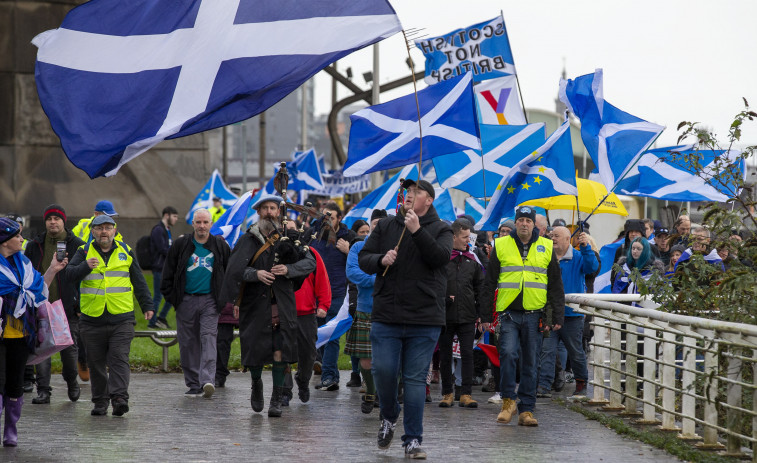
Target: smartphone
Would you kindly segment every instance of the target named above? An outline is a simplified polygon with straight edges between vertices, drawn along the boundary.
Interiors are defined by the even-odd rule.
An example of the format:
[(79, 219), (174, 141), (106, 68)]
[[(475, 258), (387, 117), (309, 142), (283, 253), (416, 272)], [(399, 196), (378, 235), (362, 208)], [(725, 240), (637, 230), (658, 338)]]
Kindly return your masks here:
[(56, 258), (59, 262), (64, 260), (66, 256), (66, 242), (64, 241), (58, 241), (56, 247)]

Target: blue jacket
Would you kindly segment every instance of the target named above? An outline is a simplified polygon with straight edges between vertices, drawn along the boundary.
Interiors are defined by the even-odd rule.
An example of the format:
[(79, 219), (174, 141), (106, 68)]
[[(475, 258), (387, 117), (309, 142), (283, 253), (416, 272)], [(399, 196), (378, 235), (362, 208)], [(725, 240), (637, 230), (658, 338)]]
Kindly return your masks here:
[[(347, 292), (347, 279), (345, 274), (347, 255), (343, 253), (334, 245), (328, 244), (324, 236), (324, 239), (313, 241), (311, 245), (321, 256), (327, 271), (331, 287), (332, 297), (332, 301), (344, 298)], [(337, 240), (340, 238), (350, 242), (355, 238), (355, 234), (341, 222), (337, 234)]]
[[(586, 275), (596, 272), (599, 266), (596, 256), (590, 245), (580, 247), (580, 253), (570, 246), (567, 252), (559, 261), (561, 271), (564, 290), (565, 293), (586, 293), (585, 279)], [(574, 313), (572, 308), (565, 305), (565, 317), (573, 317), (582, 316), (582, 314)]]
[(357, 306), (357, 311), (368, 313), (372, 313), (373, 301), (373, 293), (376, 276), (375, 274), (371, 275), (365, 273), (359, 268), (358, 254), (365, 244), (365, 241), (357, 241), (351, 248), (347, 258), (346, 271), (346, 275), (349, 280), (357, 286), (358, 293)]

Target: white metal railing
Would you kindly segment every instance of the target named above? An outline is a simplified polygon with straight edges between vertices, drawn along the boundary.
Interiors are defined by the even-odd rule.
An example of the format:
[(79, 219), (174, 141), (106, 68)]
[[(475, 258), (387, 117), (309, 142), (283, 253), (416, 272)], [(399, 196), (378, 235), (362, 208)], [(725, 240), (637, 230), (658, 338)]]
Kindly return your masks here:
[[(678, 437), (685, 440), (697, 441), (696, 446), (702, 449), (723, 449), (726, 455), (745, 457), (747, 447), (752, 449), (752, 462), (757, 463), (757, 326), (674, 314), (654, 310), (655, 304), (636, 295), (604, 294), (566, 294), (566, 302), (578, 312), (594, 316), (592, 324), (594, 330), (593, 349), (590, 363), (593, 367), (593, 394), (587, 404), (601, 405), (604, 410), (619, 411), (622, 415), (637, 416), (636, 423), (658, 425), (661, 430), (678, 432)], [(618, 302), (634, 302), (643, 307), (635, 307)], [(752, 378), (746, 381), (744, 373)]]

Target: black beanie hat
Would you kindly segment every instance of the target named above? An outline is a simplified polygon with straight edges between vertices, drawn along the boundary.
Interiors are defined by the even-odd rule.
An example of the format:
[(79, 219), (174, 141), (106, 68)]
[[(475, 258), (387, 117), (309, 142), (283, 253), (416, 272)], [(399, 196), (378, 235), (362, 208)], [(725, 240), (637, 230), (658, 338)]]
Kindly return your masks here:
[(65, 211), (63, 207), (57, 204), (50, 204), (45, 210), (43, 214), (43, 220), (46, 220), (49, 215), (57, 216), (63, 220), (64, 223), (67, 220)]

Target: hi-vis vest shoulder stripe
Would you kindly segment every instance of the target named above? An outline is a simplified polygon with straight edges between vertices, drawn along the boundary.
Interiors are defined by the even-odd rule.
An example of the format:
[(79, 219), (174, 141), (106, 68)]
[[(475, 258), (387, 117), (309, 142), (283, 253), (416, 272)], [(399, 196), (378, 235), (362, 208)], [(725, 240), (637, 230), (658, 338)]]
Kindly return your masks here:
[(523, 260), (515, 240), (510, 236), (495, 239), (495, 250), (501, 266), (498, 281), (498, 292), (496, 306), (497, 313), (506, 310), (519, 294), (523, 291), (523, 306), (525, 310), (541, 310), (547, 303), (547, 269), (552, 258), (553, 242), (540, 236), (536, 242), (531, 244), (527, 257)]
[(133, 260), (130, 254), (130, 247), (121, 241), (114, 241), (114, 249), (106, 263), (101, 256), (90, 243), (82, 246), (86, 253), (86, 259), (97, 258), (100, 264), (94, 269), (82, 281), (80, 287), (81, 298), (80, 300), (81, 312), (87, 316), (98, 317), (102, 315), (106, 306), (109, 313), (114, 314), (133, 312), (133, 288), (131, 283), (129, 269)]

